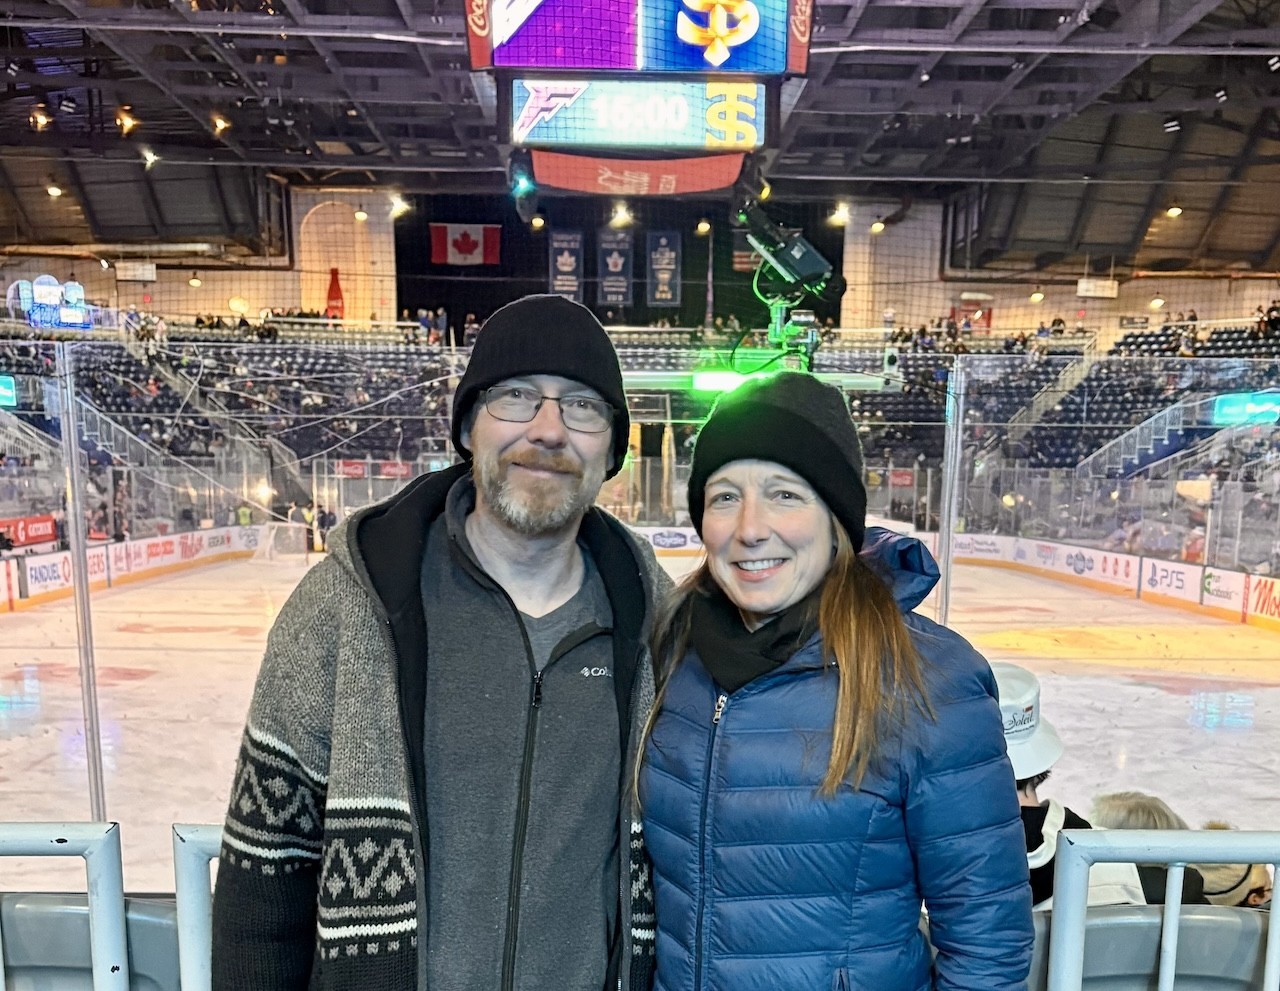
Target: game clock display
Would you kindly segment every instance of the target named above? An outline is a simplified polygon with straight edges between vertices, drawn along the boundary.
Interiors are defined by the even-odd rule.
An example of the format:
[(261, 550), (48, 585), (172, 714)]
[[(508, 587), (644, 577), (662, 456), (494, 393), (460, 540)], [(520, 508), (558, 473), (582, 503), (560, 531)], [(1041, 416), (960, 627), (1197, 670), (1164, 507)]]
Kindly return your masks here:
[(741, 80), (673, 81), (625, 81), (574, 79), (519, 79), (510, 82), (510, 139), (514, 145), (548, 148), (662, 148), (678, 150), (754, 150), (765, 143), (767, 119), (766, 86)]
[(498, 69), (704, 73), (778, 76), (802, 66), (804, 59), (788, 58), (790, 49), (807, 48), (813, 0), (504, 0), (468, 0), (468, 21), (473, 67)]

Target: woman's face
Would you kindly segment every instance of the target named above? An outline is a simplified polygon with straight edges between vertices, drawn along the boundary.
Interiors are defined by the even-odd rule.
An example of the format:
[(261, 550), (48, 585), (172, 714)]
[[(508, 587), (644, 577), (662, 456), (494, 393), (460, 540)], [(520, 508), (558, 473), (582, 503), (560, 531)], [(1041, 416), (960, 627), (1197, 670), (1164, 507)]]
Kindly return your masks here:
[(834, 532), (831, 514), (817, 493), (798, 475), (775, 462), (750, 459), (730, 462), (711, 475), (706, 486), (702, 534), (711, 575), (730, 600), (739, 608), (749, 629), (756, 629), (809, 594), (820, 584), (830, 567), (834, 552)]

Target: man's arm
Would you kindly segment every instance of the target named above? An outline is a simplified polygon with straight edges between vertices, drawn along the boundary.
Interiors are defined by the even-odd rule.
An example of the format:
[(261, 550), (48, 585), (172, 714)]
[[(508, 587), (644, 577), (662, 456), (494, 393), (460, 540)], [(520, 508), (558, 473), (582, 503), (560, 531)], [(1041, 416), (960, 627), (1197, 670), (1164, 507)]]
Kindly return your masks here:
[(327, 784), (337, 619), (330, 610), (340, 579), (336, 563), (326, 561), (308, 573), (283, 607), (271, 631), (239, 752), (224, 833), (213, 906), (213, 988), (218, 991), (301, 991), (307, 987), (315, 951), (315, 921)]

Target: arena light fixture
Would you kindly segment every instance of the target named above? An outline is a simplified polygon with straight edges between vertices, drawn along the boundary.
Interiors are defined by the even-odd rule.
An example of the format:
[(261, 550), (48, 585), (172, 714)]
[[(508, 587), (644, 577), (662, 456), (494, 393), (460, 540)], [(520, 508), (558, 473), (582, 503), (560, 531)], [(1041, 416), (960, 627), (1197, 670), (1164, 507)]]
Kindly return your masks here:
[(108, 270), (110, 267), (109, 261), (105, 258), (99, 258), (100, 267), (104, 270)]
[(28, 118), (29, 124), (33, 130), (40, 132), (44, 130), (52, 123), (53, 119), (44, 104), (38, 104), (32, 110)]
[(615, 203), (612, 214), (609, 221), (609, 226), (616, 228), (620, 228), (628, 226), (633, 222), (634, 218), (627, 204), (623, 201), (619, 201)]
[(197, 271), (193, 271), (188, 281), (188, 285), (193, 288), (200, 288), (202, 284), (202, 281), (199, 276)]
[(1170, 117), (1165, 119), (1162, 126), (1165, 133), (1175, 133), (1181, 130), (1182, 125), (1180, 119), (1176, 117)]
[(1273, 55), (1268, 60), (1268, 66), (1271, 72), (1275, 72), (1280, 71), (1280, 55)]
[(1038, 304), (1043, 302), (1045, 295), (1039, 286), (1037, 286), (1029, 297), (1030, 302), (1034, 304)]
[(399, 194), (392, 194), (390, 202), (391, 203), (390, 214), (391, 219), (395, 220), (411, 211), (413, 207)]
[(63, 95), (59, 101), (58, 107), (61, 112), (69, 114), (74, 113), (78, 107), (77, 101), (71, 95)]
[(927, 71), (922, 71), (919, 75), (919, 79), (920, 83), (926, 83), (930, 81), (931, 77), (930, 73)]
[(359, 222), (367, 221), (368, 217), (368, 214), (361, 203), (354, 212), (354, 219)]
[(116, 119), (116, 123), (123, 136), (129, 135), (138, 125), (139, 121), (132, 115), (130, 107), (123, 107), (117, 112)]
[(544, 228), (546, 224), (546, 219), (544, 215), (538, 212), (531, 217), (529, 223), (531, 228), (536, 231)]
[(231, 127), (231, 122), (219, 114), (214, 116), (212, 122), (215, 134), (220, 135), (226, 130)]
[(52, 198), (57, 198), (63, 195), (63, 189), (55, 182), (57, 181), (50, 180), (46, 188), (47, 195)]
[(711, 222), (705, 218), (701, 218), (697, 223), (695, 227), (695, 233), (700, 236), (704, 236), (710, 233), (711, 229)]
[(1223, 103), (1227, 102), (1229, 95), (1227, 89), (1224, 87), (1220, 87), (1215, 92), (1215, 98), (1219, 103)]
[(844, 202), (838, 202), (835, 206), (832, 212), (828, 217), (828, 223), (834, 226), (846, 226), (850, 218), (850, 212), (848, 204)]
[(877, 235), (883, 232), (886, 228), (885, 222), (878, 217), (870, 226), (869, 230), (872, 235)]
[(144, 167), (149, 170), (154, 164), (160, 160), (160, 156), (149, 148), (142, 149), (142, 156), (145, 164)]
[(1164, 307), (1166, 301), (1162, 295), (1156, 292), (1149, 304), (1150, 309), (1154, 310), (1158, 310)]
[(8, 60), (6, 64), (6, 72), (11, 77), (16, 77), (21, 70), (17, 60)]

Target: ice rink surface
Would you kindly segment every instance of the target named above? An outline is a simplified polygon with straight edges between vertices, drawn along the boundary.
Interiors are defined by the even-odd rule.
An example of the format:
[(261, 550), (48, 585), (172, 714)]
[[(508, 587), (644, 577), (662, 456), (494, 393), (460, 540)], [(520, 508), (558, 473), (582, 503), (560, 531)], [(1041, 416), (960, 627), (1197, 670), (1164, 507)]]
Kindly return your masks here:
[[(1025, 575), (977, 566), (960, 566), (954, 577), (951, 624), (992, 660), (1010, 660), (1035, 670), (1042, 679), (1044, 711), (1066, 743), (1066, 752), (1041, 796), (1053, 795), (1086, 817), (1094, 794), (1135, 788), (1160, 795), (1194, 826), (1219, 818), (1243, 828), (1275, 828), (1280, 812), (1280, 637), (1272, 633)], [(305, 568), (298, 562), (235, 562), (93, 594), (93, 614), (109, 818), (121, 822), (127, 891), (172, 891), (170, 823), (222, 821), (239, 739), (266, 637), (273, 619)], [(0, 617), (0, 821), (64, 821), (89, 818), (74, 611), (66, 600)], [(84, 890), (81, 862), (0, 858), (0, 890)], [(669, 561), (674, 572), (688, 568), (690, 559)], [(932, 600), (921, 611), (933, 616)]]

